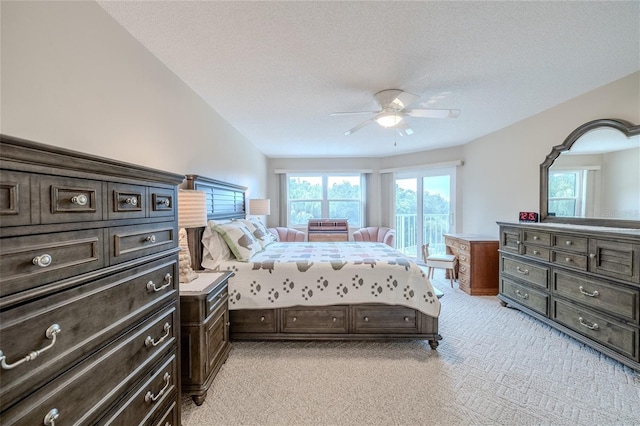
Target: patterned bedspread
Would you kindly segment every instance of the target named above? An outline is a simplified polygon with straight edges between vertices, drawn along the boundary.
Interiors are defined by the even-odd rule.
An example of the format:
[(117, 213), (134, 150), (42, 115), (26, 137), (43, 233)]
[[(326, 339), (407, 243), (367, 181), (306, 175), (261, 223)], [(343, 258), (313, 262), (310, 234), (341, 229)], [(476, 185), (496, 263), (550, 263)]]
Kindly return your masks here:
[(253, 256), (249, 262), (225, 261), (220, 265), (219, 270), (231, 270), (236, 273), (229, 281), (229, 309), (268, 309), (301, 305), (317, 306), (341, 304), (380, 303), (407, 306), (421, 311), (429, 316), (438, 317), (440, 312), (440, 303), (426, 275), (418, 265), (394, 249), (382, 243), (352, 242), (325, 242), (299, 243), (272, 243), (264, 251)]

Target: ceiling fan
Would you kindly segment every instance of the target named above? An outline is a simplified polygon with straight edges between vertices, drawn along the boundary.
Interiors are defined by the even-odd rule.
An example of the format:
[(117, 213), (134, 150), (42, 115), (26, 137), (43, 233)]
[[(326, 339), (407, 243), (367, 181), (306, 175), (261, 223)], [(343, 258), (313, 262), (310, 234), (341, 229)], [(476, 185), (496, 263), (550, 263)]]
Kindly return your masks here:
[(414, 133), (404, 119), (405, 117), (428, 118), (457, 118), (460, 114), (460, 110), (456, 109), (412, 109), (406, 108), (419, 98), (419, 96), (397, 89), (388, 89), (375, 93), (374, 98), (380, 109), (379, 111), (368, 111), (336, 112), (329, 114), (332, 116), (362, 114), (376, 114), (343, 134), (350, 135), (372, 122), (376, 122), (381, 126), (387, 128), (393, 128), (402, 136), (410, 135)]

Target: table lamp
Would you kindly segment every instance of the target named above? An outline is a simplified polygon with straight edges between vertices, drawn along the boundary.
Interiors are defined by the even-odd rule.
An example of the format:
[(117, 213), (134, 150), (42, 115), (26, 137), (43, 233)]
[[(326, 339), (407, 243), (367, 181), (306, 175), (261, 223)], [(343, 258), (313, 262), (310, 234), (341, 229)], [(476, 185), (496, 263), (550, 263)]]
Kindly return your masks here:
[(206, 195), (203, 191), (187, 190), (179, 190), (178, 195), (178, 213), (179, 239), (179, 245), (181, 249), (179, 260), (180, 282), (185, 283), (191, 282), (199, 276), (191, 267), (191, 257), (187, 232), (185, 228), (191, 228), (204, 227), (207, 223)]
[(264, 215), (270, 215), (270, 199), (249, 199), (249, 215), (261, 216)]

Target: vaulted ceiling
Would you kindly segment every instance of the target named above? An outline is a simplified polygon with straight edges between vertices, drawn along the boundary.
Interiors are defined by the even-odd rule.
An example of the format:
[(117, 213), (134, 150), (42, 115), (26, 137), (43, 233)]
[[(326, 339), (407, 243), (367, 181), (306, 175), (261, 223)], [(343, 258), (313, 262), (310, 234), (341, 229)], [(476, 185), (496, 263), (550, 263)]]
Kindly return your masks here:
[[(310, 157), (389, 156), (464, 144), (632, 73), (640, 69), (640, 2), (636, 1), (508, 1), (502, 2), (392, 1), (98, 1), (108, 13), (268, 157)], [(401, 89), (419, 96), (412, 108), (460, 108), (461, 114), (457, 119), (405, 118), (415, 133), (407, 137), (373, 123), (346, 137), (344, 133), (374, 114), (329, 116), (334, 111), (378, 110), (373, 95), (382, 89)]]

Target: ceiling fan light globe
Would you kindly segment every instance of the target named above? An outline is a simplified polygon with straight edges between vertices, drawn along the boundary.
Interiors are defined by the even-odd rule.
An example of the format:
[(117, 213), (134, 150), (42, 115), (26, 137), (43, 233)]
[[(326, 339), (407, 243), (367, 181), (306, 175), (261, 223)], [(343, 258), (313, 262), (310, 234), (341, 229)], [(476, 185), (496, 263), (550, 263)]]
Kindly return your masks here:
[(395, 127), (403, 120), (403, 116), (401, 114), (390, 112), (392, 113), (382, 113), (377, 116), (375, 120), (379, 125), (386, 128)]

